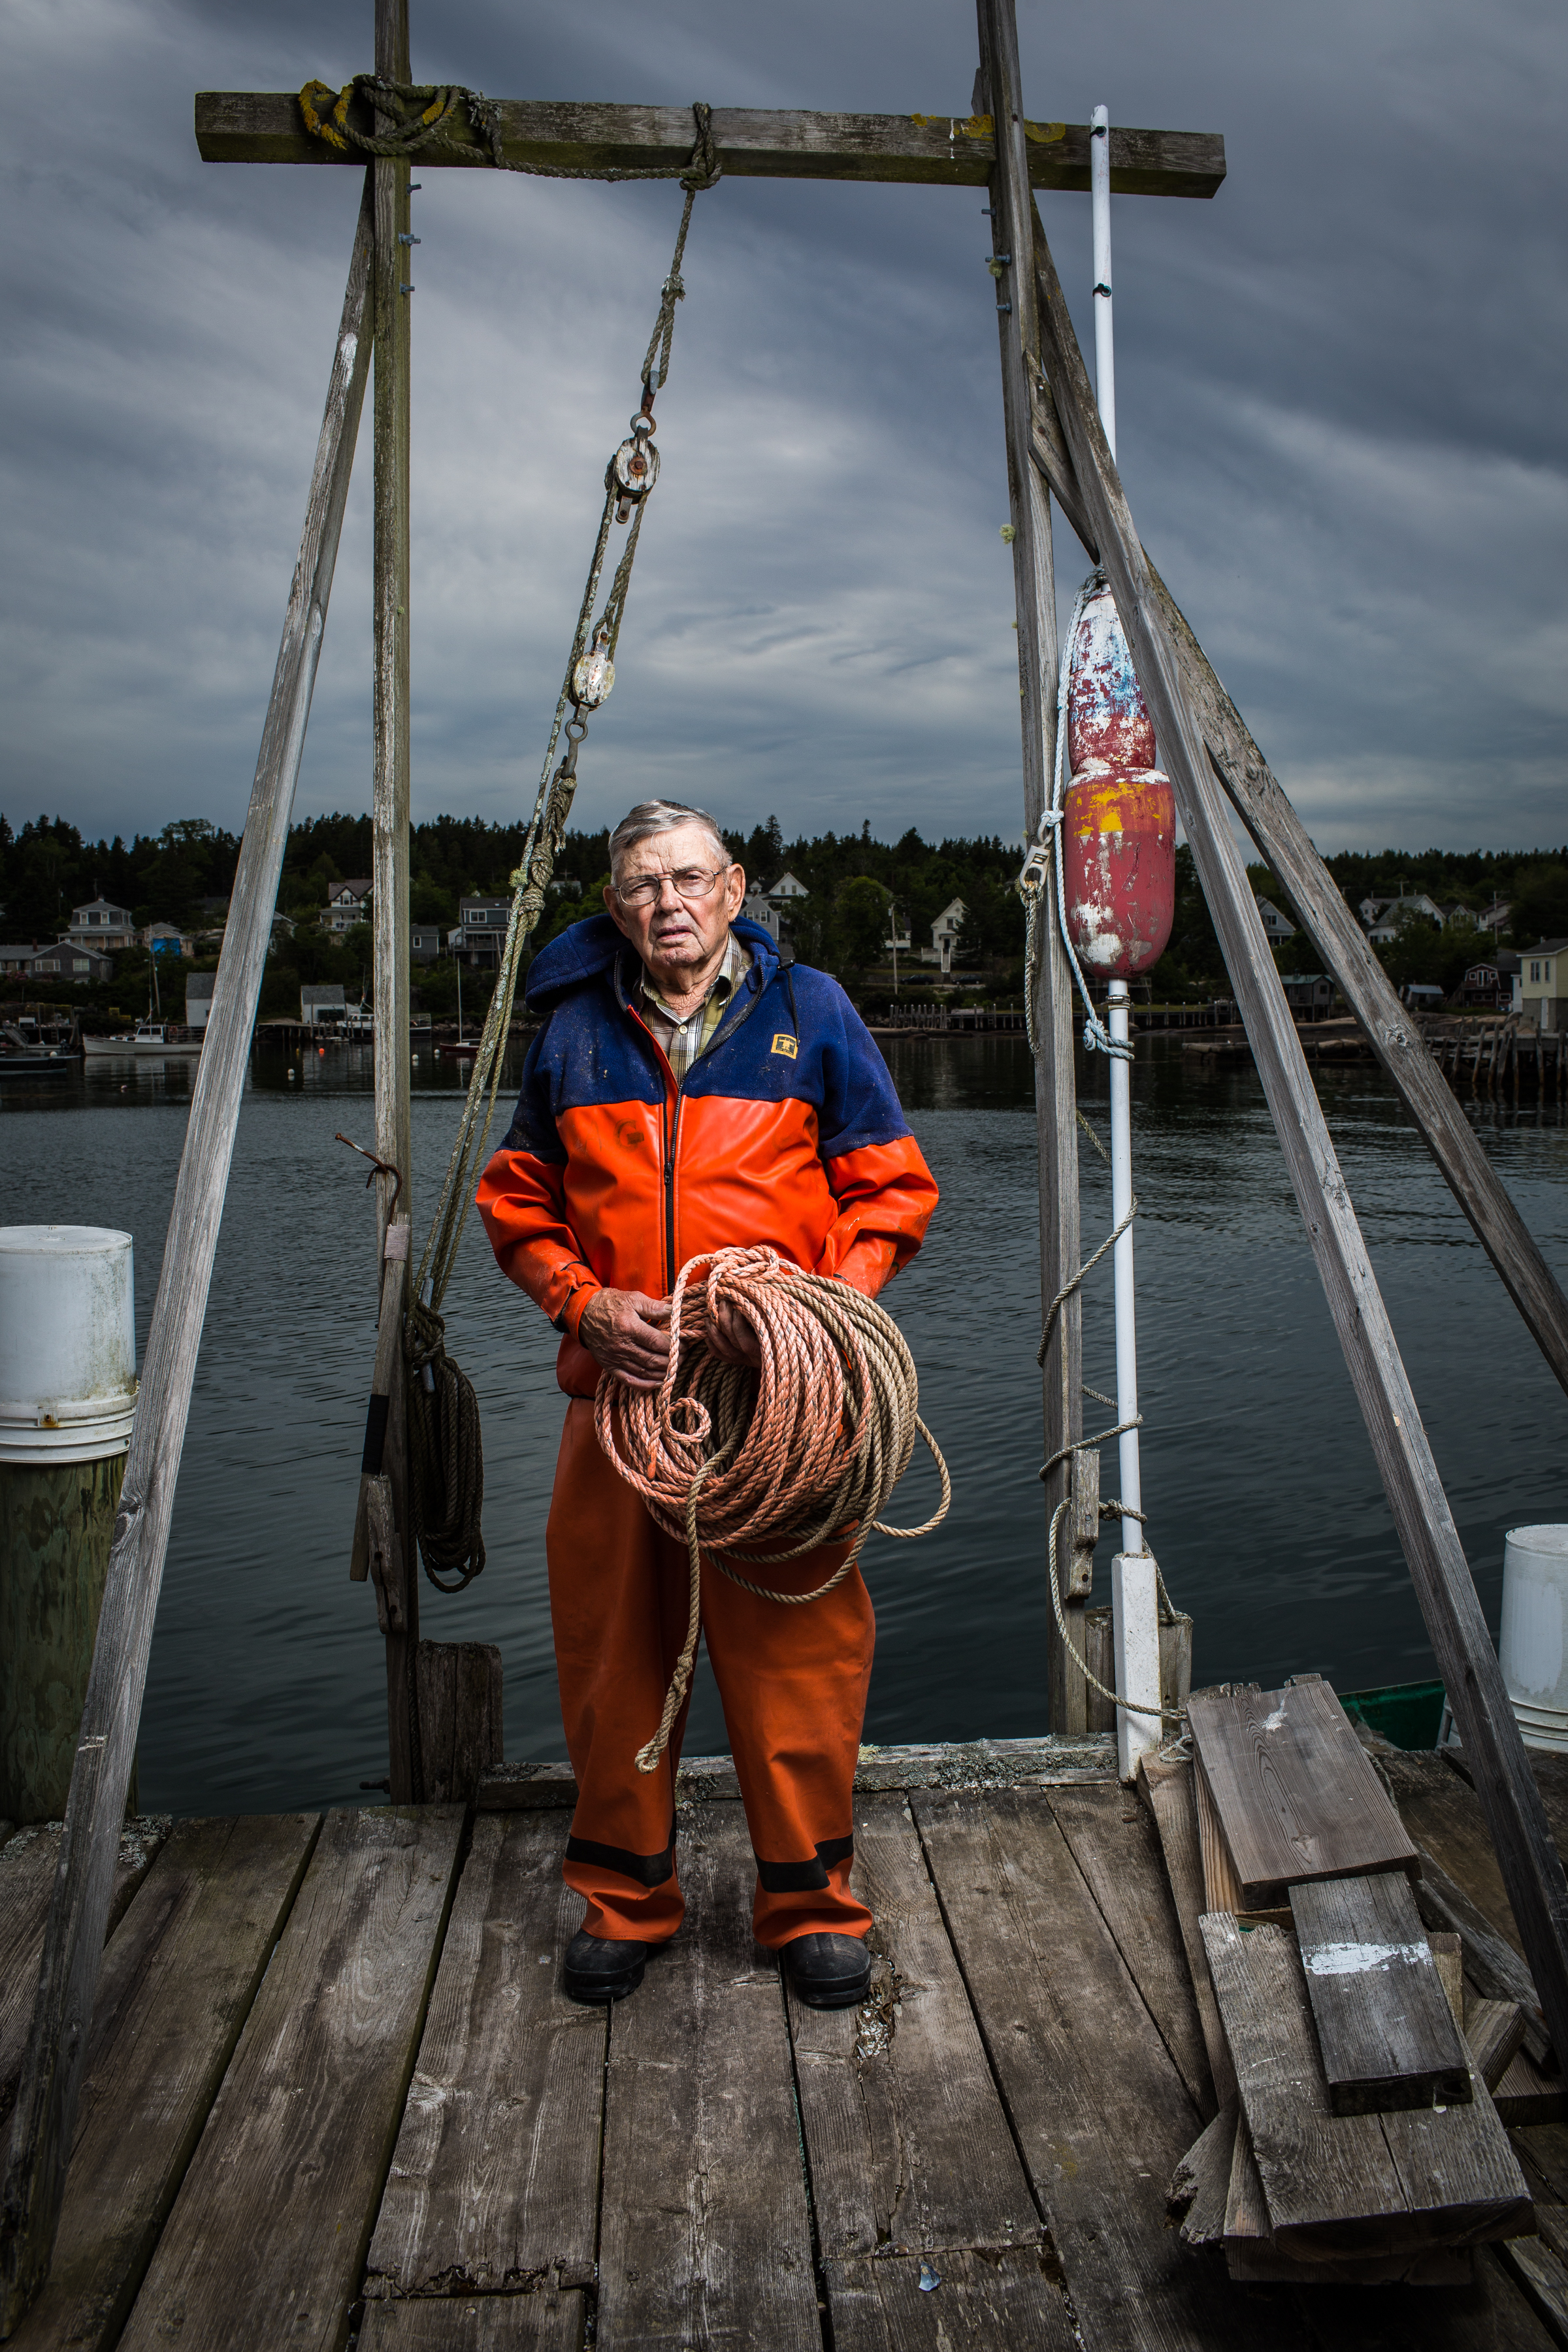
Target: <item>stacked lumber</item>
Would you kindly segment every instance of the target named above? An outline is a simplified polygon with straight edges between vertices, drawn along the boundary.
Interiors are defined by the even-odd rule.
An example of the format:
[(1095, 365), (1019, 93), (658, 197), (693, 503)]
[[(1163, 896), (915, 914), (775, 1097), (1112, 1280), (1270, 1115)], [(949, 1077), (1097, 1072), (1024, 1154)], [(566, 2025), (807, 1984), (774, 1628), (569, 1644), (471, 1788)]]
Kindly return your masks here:
[(1213, 2073), (1217, 2111), (1176, 2172), (1170, 2200), (1187, 2245), (1221, 2244), (1234, 2279), (1314, 2284), (1460, 2284), (1470, 2278), (1475, 2245), (1536, 2231), (1531, 2198), (1490, 2094), (1518, 2058), (1532, 2021), (1519, 2000), (1467, 1997), (1460, 1935), (1426, 1927), (1416, 1894), (1423, 1861), (1329, 1684), (1305, 1675), (1276, 1692), (1234, 1686), (1193, 1696), (1191, 1762), (1144, 1759), (1141, 1784), (1160, 1833)]

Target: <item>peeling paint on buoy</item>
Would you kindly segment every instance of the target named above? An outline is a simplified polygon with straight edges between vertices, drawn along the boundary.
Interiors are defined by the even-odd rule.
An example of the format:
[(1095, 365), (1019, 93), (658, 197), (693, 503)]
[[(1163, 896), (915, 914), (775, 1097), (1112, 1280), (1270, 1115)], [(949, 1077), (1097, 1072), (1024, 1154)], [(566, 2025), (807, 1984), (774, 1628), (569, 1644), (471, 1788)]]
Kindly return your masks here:
[(1085, 602), (1073, 635), (1068, 709), (1068, 746), (1072, 779), (1064, 804), (1061, 849), (1068, 927), (1075, 950), (1089, 977), (1126, 979), (1151, 968), (1164, 951), (1173, 921), (1175, 812), (1172, 786), (1155, 764), (1155, 737), (1110, 589), (1104, 585)]

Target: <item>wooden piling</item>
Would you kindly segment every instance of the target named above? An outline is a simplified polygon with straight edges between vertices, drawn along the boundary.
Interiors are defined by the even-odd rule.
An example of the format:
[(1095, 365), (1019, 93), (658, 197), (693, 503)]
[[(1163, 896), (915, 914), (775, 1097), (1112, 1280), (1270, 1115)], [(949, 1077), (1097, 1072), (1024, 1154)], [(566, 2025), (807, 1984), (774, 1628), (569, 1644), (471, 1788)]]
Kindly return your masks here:
[[(981, 75), (997, 129), (996, 164), (990, 180), (994, 251), (1014, 257), (996, 284), (1021, 689), (1026, 837), (1034, 838), (1049, 795), (1055, 761), (1058, 660), (1049, 494), (1032, 457), (1033, 383), (1039, 372), (1034, 274), (1029, 265), (1031, 202), (1014, 15), (1010, 0), (978, 0)], [(1080, 1265), (1080, 1244), (1071, 980), (1060, 938), (1054, 893), (1047, 888), (1041, 908), (1036, 1020), (1045, 1048), (1037, 1065), (1042, 1312)], [(1045, 1455), (1050, 1459), (1082, 1437), (1080, 1299), (1074, 1290), (1056, 1317), (1043, 1372)], [(1086, 1728), (1088, 1687), (1057, 1636), (1053, 1612), (1048, 1612), (1050, 1724), (1058, 1732)], [(1064, 1544), (1062, 1559), (1047, 1566), (1058, 1579), (1069, 1629), (1079, 1629), (1088, 1594), (1082, 1551)], [(1072, 1491), (1071, 1458), (1058, 1462), (1045, 1484), (1046, 1523)]]
[(0, 1817), (23, 1824), (64, 1817), (126, 1457), (123, 1454), (87, 1463), (60, 1463), (46, 1457), (0, 1464)]

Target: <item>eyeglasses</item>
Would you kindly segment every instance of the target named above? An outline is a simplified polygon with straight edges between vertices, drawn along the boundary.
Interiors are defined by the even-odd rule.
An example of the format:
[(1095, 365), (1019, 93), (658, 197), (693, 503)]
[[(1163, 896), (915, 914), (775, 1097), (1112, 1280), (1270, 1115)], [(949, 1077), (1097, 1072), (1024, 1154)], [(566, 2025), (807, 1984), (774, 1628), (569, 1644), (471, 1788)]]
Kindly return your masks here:
[(730, 870), (727, 865), (710, 872), (701, 868), (685, 868), (673, 873), (639, 877), (623, 886), (616, 885), (616, 896), (624, 907), (641, 907), (655, 904), (660, 898), (665, 882), (668, 881), (681, 900), (695, 902), (706, 899), (712, 895), (720, 877)]

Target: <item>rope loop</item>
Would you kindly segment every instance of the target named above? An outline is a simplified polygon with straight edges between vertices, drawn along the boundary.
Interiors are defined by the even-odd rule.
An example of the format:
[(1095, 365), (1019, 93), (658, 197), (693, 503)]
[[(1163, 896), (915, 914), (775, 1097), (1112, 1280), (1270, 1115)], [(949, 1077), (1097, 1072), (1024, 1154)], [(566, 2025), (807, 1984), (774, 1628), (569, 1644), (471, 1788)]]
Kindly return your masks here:
[(403, 1334), (407, 1388), (411, 1517), (426, 1578), (444, 1592), (463, 1591), (482, 1571), (487, 1559), (481, 1531), (483, 1496), (482, 1440), (478, 1399), (471, 1381), (446, 1355), (444, 1319), (426, 1305), (416, 1301), (406, 1309)]
[[(910, 1540), (931, 1531), (947, 1515), (952, 1489), (945, 1461), (919, 1413), (918, 1375), (904, 1337), (886, 1309), (847, 1284), (800, 1270), (768, 1247), (726, 1249), (695, 1257), (680, 1268), (670, 1300), (670, 1349), (658, 1391), (637, 1391), (614, 1372), (602, 1373), (595, 1396), (595, 1428), (601, 1449), (666, 1532), (687, 1542), (689, 1573), (689, 1627), (658, 1727), (636, 1758), (639, 1771), (651, 1772), (664, 1752), (689, 1682), (700, 1629), (701, 1556), (745, 1591), (783, 1606), (803, 1606), (825, 1596), (852, 1574), (868, 1532)], [(917, 1437), (930, 1449), (942, 1490), (936, 1512), (917, 1528), (890, 1527), (880, 1517), (912, 1456)], [(847, 1544), (846, 1557), (826, 1580), (804, 1592), (773, 1590), (740, 1571), (795, 1559), (825, 1544)], [(756, 1368), (728, 1363), (709, 1344), (710, 1319), (721, 1306), (738, 1309), (757, 1335), (761, 1361)]]
[[(428, 149), (462, 150), (472, 159), (477, 138), (494, 168), (531, 176), (608, 183), (678, 180), (689, 197), (717, 184), (722, 173), (712, 135), (712, 109), (703, 101), (692, 102), (696, 142), (687, 163), (658, 166), (563, 166), (510, 159), (504, 152), (504, 127), (500, 103), (463, 85), (408, 85), (373, 73), (360, 73), (337, 91), (317, 79), (307, 80), (298, 96), (307, 132), (340, 152), (400, 159)], [(395, 125), (390, 132), (363, 133), (349, 121), (349, 108), (357, 96)], [(457, 135), (453, 119), (461, 101), (470, 126), (468, 136)]]

